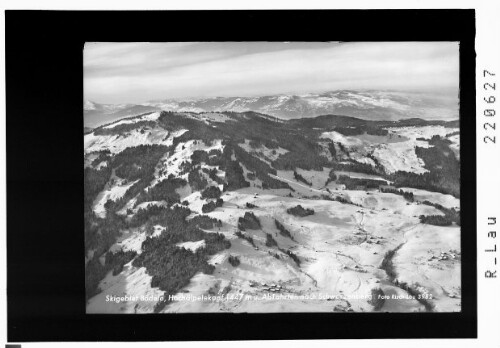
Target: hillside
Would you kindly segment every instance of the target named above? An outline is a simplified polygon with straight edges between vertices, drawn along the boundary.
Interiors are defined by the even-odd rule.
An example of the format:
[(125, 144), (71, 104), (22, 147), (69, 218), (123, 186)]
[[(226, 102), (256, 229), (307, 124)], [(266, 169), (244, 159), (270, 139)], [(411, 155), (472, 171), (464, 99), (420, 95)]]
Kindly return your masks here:
[[(349, 116), (323, 115), (316, 117), (285, 120), (254, 111), (186, 112), (149, 110), (138, 115), (104, 124), (84, 135), (85, 167), (85, 237), (87, 313), (209, 312), (372, 311), (460, 311), (460, 194), (458, 121), (430, 121), (418, 118), (398, 120), (366, 120)], [(405, 299), (389, 298), (382, 302), (369, 299), (372, 293), (401, 296)], [(87, 103), (88, 112), (98, 109), (98, 105)]]

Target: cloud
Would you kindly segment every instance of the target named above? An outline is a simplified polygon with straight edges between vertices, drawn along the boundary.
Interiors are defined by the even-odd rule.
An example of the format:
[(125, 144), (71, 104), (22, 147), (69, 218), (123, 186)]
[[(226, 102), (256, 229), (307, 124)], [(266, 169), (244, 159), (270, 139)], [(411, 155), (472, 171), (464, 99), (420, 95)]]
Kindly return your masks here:
[(118, 103), (132, 103), (154, 99), (213, 96), (240, 96), (282, 93), (303, 93), (339, 89), (379, 89), (435, 91), (448, 90), (457, 95), (459, 74), (458, 43), (450, 42), (407, 42), (335, 43), (324, 42), (310, 43), (302, 42), (290, 43), (252, 42), (216, 42), (212, 43), (87, 43), (84, 53), (84, 72), (85, 98), (101, 102)]

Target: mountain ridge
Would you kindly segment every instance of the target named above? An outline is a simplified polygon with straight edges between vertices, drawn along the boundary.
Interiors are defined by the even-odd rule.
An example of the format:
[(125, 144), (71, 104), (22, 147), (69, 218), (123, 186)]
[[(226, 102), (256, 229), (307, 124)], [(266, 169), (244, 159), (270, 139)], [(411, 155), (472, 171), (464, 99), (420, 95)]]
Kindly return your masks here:
[(431, 120), (453, 119), (458, 117), (458, 101), (453, 98), (421, 93), (374, 91), (357, 92), (348, 90), (317, 93), (312, 93), (300, 95), (288, 95), (284, 94), (254, 97), (223, 97), (176, 99), (166, 99), (134, 104), (101, 104), (85, 100), (84, 113), (84, 118), (86, 126), (94, 127), (121, 117), (131, 116), (146, 112), (153, 111), (216, 112), (225, 111), (233, 111), (238, 112), (253, 111), (284, 119), (308, 118), (328, 114), (336, 114), (350, 116), (370, 120), (397, 120), (416, 117)]

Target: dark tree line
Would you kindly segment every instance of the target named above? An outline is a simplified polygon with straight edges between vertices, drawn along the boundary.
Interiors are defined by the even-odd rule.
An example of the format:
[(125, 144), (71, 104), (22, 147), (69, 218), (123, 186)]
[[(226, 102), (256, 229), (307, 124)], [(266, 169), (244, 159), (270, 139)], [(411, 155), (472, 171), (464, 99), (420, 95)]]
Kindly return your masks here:
[(382, 185), (386, 185), (386, 181), (384, 180), (369, 179), (361, 178), (352, 178), (348, 176), (344, 175), (340, 175), (337, 181), (337, 184), (344, 184), (348, 190), (354, 190), (358, 188), (358, 187), (362, 187), (362, 189), (371, 189), (378, 188)]
[(335, 173), (334, 169), (331, 169), (329, 173), (329, 176), (326, 182), (325, 183), (325, 187), (328, 186), (329, 183), (337, 180), (337, 177)]
[(277, 247), (278, 245), (277, 241), (273, 238), (271, 234), (267, 233), (266, 234), (266, 240), (265, 245), (268, 247)]
[(381, 186), (380, 191), (386, 193), (391, 193), (403, 196), (406, 200), (410, 202), (414, 202), (414, 196), (412, 192), (404, 191), (400, 189), (398, 190), (397, 188), (393, 187), (382, 187)]
[(279, 249), (280, 251), (286, 254), (295, 262), (298, 267), (300, 267), (301, 262), (298, 256), (291, 251), (292, 250), (287, 250), (280, 248)]
[(350, 136), (361, 135), (366, 133), (372, 135), (384, 136), (388, 135), (388, 131), (385, 129), (377, 127), (372, 127), (364, 125), (360, 125), (358, 126), (340, 127), (336, 127), (333, 129), (337, 132), (346, 136)]
[(249, 243), (255, 248), (256, 246), (252, 237), (245, 234), (240, 231), (238, 231), (234, 233), (238, 238), (246, 240)]
[(294, 176), (295, 180), (296, 180), (305, 184), (309, 186), (312, 186), (312, 183), (308, 181), (301, 175), (295, 171), (293, 172)]
[(295, 241), (293, 237), (289, 231), (277, 220), (275, 218), (275, 223), (276, 227), (279, 231), (281, 235), (290, 239), (293, 241)]
[(329, 165), (334, 171), (340, 171), (355, 172), (367, 174), (372, 175), (383, 175), (386, 173), (382, 167), (373, 167), (372, 165), (365, 163), (360, 163), (352, 161), (347, 163), (340, 163), (336, 162)]
[(451, 221), (460, 226), (461, 222), (460, 211), (453, 208), (449, 209), (439, 204), (430, 202), (426, 200), (421, 203), (427, 205), (432, 206), (444, 213), (447, 218)]

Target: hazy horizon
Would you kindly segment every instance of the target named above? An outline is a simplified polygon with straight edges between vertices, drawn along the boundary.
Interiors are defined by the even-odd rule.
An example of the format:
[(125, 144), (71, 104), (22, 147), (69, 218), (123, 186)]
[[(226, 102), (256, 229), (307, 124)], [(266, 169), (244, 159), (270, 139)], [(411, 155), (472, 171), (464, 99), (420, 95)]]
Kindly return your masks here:
[(280, 42), (215, 42), (193, 43), (86, 43), (84, 51), (84, 99), (103, 104), (139, 104), (154, 100), (175, 99), (194, 99), (220, 97), (253, 97), (282, 94), (293, 94), (300, 95), (344, 90), (418, 93), (432, 93), (458, 99), (459, 87), (458, 42), (381, 42), (377, 43), (299, 42), (288, 43)]

